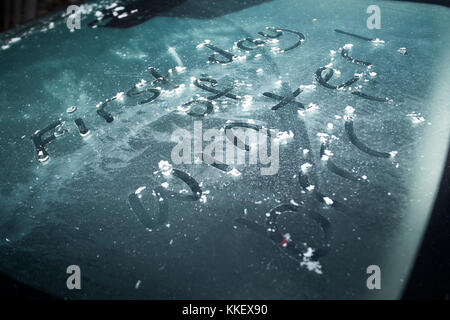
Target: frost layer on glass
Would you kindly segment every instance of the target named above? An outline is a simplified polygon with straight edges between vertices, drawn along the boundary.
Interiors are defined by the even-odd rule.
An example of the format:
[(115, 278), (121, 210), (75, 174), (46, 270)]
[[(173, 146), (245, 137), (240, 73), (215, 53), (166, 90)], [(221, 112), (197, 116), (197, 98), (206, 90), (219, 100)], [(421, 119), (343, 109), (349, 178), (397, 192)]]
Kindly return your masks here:
[[(0, 271), (16, 279), (61, 297), (76, 298), (259, 299), (398, 298), (407, 278), (434, 199), (448, 145), (449, 75), (448, 43), (450, 14), (447, 8), (421, 4), (380, 2), (382, 29), (366, 29), (368, 1), (283, 1), (259, 2), (237, 11), (193, 1), (172, 4), (151, 18), (144, 3), (102, 1), (82, 6), (81, 29), (70, 32), (62, 13), (1, 36), (0, 64), (2, 71), (0, 133), (1, 161)], [(192, 154), (192, 164), (174, 164), (170, 155), (177, 143), (170, 138), (177, 128), (194, 135), (196, 121), (201, 123), (201, 132), (244, 123), (250, 128), (278, 130), (279, 168), (275, 175), (261, 175), (262, 165), (207, 165), (199, 154)], [(66, 289), (67, 266), (79, 265), (82, 273), (82, 291)], [(382, 276), (381, 290), (369, 290), (366, 285), (369, 265), (380, 265)], [(141, 12), (146, 19), (132, 19)]]

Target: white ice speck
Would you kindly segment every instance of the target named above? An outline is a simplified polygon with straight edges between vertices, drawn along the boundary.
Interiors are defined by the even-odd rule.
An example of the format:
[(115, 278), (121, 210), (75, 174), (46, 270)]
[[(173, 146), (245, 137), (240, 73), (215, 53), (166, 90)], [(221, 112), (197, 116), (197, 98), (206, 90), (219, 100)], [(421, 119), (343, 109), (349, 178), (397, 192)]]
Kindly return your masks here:
[(303, 163), (305, 164), (301, 165), (301, 171), (304, 173), (306, 173), (311, 166), (312, 168), (312, 164), (308, 163)]
[(274, 141), (278, 142), (281, 144), (287, 144), (288, 140), (292, 139), (294, 137), (294, 133), (290, 130), (288, 132), (284, 131), (282, 132), (278, 132), (275, 138), (274, 137)]
[(117, 6), (117, 2), (116, 4), (115, 2), (111, 4), (105, 7), (107, 8), (104, 8), (108, 10), (113, 8)]
[(206, 203), (207, 199), (205, 195), (203, 193), (202, 195), (198, 201), (202, 203)]
[(210, 42), (210, 40), (204, 40), (204, 41), (196, 46), (196, 48), (202, 48), (205, 44), (209, 44)]
[(309, 93), (315, 91), (316, 87), (316, 85), (312, 84), (310, 85), (300, 85), (299, 88), (306, 93)]
[(244, 110), (250, 108), (253, 103), (253, 97), (250, 95), (245, 95), (243, 98), (242, 106)]
[(182, 66), (176, 66), (175, 69), (178, 73), (184, 72), (186, 69), (186, 67)]
[(328, 205), (332, 205), (334, 202), (331, 198), (327, 197), (323, 197), (324, 202)]
[(309, 247), (305, 253), (303, 255), (304, 257), (311, 258), (313, 254), (314, 250), (313, 249)]
[(354, 113), (355, 109), (351, 106), (346, 106), (345, 111), (349, 113)]
[(347, 50), (348, 50), (352, 49), (353, 45), (354, 44), (345, 44), (343, 48)]
[(143, 186), (139, 187), (137, 190), (136, 188), (135, 194), (137, 195), (141, 193), (142, 191), (146, 189), (146, 186)]
[(378, 38), (375, 39), (371, 41), (375, 44), (384, 44), (385, 42), (385, 41)]
[(166, 176), (170, 175), (172, 173), (173, 169), (171, 164), (167, 161), (162, 160), (158, 163), (158, 167), (160, 168), (162, 174)]
[[(276, 54), (284, 51), (282, 50), (278, 47), (273, 47), (269, 50), (273, 53)], [(276, 39), (274, 39), (268, 42), (274, 43), (279, 41)], [(275, 40), (277, 41), (274, 41)]]
[(135, 85), (137, 87), (135, 88), (140, 88), (144, 86), (145, 86), (146, 82), (147, 84), (146, 80), (142, 79), (141, 78), (140, 82)]
[(15, 37), (13, 38), (8, 42), (11, 44), (15, 43), (21, 40), (21, 38), (19, 37)]
[(75, 112), (77, 109), (77, 107), (75, 106), (71, 106), (67, 108), (66, 111), (66, 112), (70, 114), (71, 113)]
[(314, 251), (312, 248), (308, 248), (307, 253), (306, 251), (303, 255), (303, 260), (300, 264), (301, 266), (305, 266), (309, 271), (313, 271), (317, 273), (318, 274), (322, 274), (322, 270), (321, 269), (322, 267), (319, 261), (312, 261), (310, 260)]
[(425, 118), (419, 113), (415, 113), (416, 112), (406, 115), (411, 118), (411, 121), (415, 124), (421, 123), (425, 121)]
[(123, 101), (124, 97), (124, 92), (118, 92), (115, 97), (117, 100), (122, 101)]
[(227, 172), (227, 174), (234, 176), (240, 176), (241, 174), (237, 169), (233, 168), (233, 169)]
[(312, 112), (316, 110), (320, 109), (319, 105), (313, 103), (309, 103), (309, 104), (305, 111), (308, 112)]
[(167, 189), (169, 187), (169, 183), (168, 182), (164, 182), (160, 184), (162, 185), (161, 186)]

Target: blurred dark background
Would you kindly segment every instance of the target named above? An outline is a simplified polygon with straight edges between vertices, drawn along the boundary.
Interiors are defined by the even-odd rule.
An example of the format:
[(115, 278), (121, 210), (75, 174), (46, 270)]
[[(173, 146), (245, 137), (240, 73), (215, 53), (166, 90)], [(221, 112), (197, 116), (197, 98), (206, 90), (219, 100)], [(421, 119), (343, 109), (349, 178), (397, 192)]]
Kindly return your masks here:
[(1, 14), (0, 19), (0, 33), (21, 24), (25, 23), (45, 15), (64, 8), (72, 4), (79, 4), (87, 0), (0, 0), (0, 10)]
[[(0, 33), (19, 25), (53, 12), (59, 10), (63, 9), (72, 4), (79, 4), (88, 1), (84, 0), (0, 0)], [(446, 6), (450, 6), (450, 0), (408, 0), (408, 1), (415, 2), (432, 3)], [(228, 0), (218, 0), (223, 1), (225, 5)], [(405, 1), (407, 0), (394, 0), (397, 1)], [(131, 0), (126, 0), (122, 2), (127, 2)], [(149, 2), (153, 2), (153, 0), (148, 0)]]

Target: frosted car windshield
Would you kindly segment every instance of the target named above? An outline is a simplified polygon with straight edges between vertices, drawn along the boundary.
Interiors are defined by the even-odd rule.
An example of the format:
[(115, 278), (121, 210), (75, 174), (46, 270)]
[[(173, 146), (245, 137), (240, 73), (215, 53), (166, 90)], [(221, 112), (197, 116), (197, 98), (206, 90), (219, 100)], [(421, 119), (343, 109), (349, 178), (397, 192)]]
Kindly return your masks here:
[[(424, 4), (376, 1), (381, 10), (381, 29), (367, 29), (369, 1), (232, 1), (228, 2), (186, 1), (97, 1), (80, 6), (80, 28), (75, 17), (62, 12), (1, 35), (0, 66), (1, 105), (0, 130), (1, 166), (0, 271), (17, 280), (63, 298), (233, 299), (347, 299), (400, 298), (434, 201), (448, 148), (449, 126), (449, 47), (450, 13), (447, 8)], [(67, 278), (75, 266), (81, 270), (83, 290), (69, 290)], [(369, 290), (367, 279), (373, 267), (382, 271), (382, 290)]]

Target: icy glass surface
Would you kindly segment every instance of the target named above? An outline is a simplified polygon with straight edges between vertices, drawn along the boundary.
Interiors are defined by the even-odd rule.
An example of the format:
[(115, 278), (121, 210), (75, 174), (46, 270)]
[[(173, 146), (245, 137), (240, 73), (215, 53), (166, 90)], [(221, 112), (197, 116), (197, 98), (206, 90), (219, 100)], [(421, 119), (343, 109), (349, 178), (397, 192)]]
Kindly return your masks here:
[[(68, 298), (243, 299), (398, 298), (405, 284), (433, 203), (448, 146), (449, 128), (449, 65), (450, 11), (443, 7), (422, 4), (376, 1), (381, 10), (381, 29), (369, 30), (366, 26), (368, 1), (299, 1), (280, 0), (239, 2), (173, 1), (158, 3), (158, 10), (148, 1), (99, 1), (82, 6), (81, 29), (70, 32), (63, 12), (1, 36), (0, 119), (0, 272), (55, 295)], [(194, 134), (194, 121), (201, 121), (203, 129), (223, 128), (232, 121), (251, 123), (280, 131), (279, 171), (274, 175), (261, 175), (261, 164), (219, 168), (201, 162), (173, 165), (170, 154), (176, 143), (170, 137), (177, 128)], [(65, 125), (52, 128), (43, 138), (56, 134), (56, 138), (45, 146), (49, 159), (42, 153), (40, 163), (32, 135), (60, 119)], [(290, 252), (270, 234), (271, 210), (281, 234), (289, 234), (300, 250), (300, 255)], [(79, 265), (82, 273), (82, 290), (67, 290), (67, 266)], [(367, 290), (368, 265), (379, 265), (382, 273), (382, 290)], [(206, 117), (194, 117), (187, 110), (203, 113), (207, 104), (185, 105), (193, 99), (215, 96), (212, 110)], [(166, 211), (168, 220), (152, 229), (136, 203), (141, 203), (148, 218)], [(82, 137), (74, 119), (81, 118), (90, 134)], [(181, 196), (161, 196), (151, 191), (163, 188)], [(207, 91), (195, 84), (197, 79), (215, 79), (201, 82), (216, 91)], [(106, 110), (114, 120), (108, 123), (97, 111)], [(287, 211), (278, 215), (272, 209), (285, 203)], [(190, 186), (181, 180), (182, 173), (190, 173)], [(188, 197), (197, 182), (201, 192)], [(165, 78), (157, 80), (151, 70)], [(241, 41), (249, 37), (261, 42)], [(227, 51), (213, 55), (214, 49)]]

